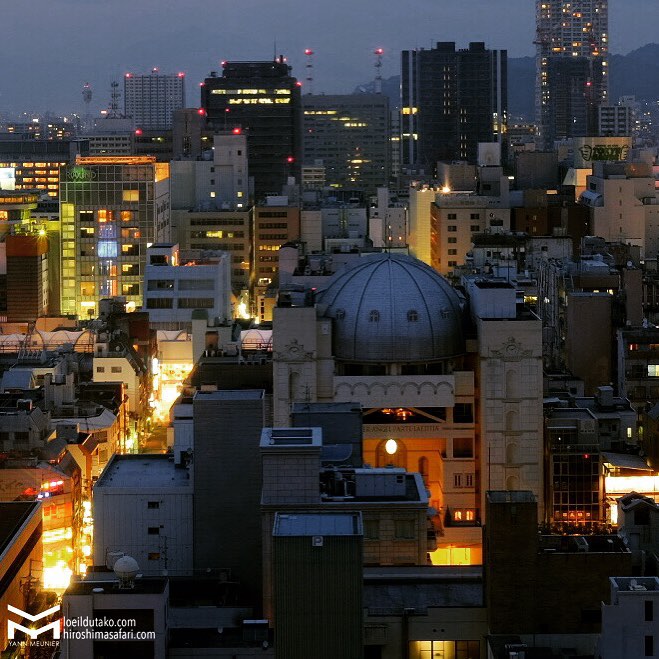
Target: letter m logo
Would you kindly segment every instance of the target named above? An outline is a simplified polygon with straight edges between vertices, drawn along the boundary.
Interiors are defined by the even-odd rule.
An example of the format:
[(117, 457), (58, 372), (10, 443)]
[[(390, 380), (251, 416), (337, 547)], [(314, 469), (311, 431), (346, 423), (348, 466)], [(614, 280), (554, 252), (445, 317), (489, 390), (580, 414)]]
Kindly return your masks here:
[[(10, 640), (14, 639), (15, 630), (19, 630), (29, 635), (31, 639), (34, 639), (42, 633), (52, 628), (54, 639), (60, 639), (60, 618), (54, 621), (37, 629), (29, 628), (11, 620), (8, 620), (8, 636)], [(58, 605), (44, 611), (37, 615), (33, 616), (26, 612), (8, 604), (8, 611), (31, 621), (35, 622), (52, 614), (60, 610), (60, 606)]]

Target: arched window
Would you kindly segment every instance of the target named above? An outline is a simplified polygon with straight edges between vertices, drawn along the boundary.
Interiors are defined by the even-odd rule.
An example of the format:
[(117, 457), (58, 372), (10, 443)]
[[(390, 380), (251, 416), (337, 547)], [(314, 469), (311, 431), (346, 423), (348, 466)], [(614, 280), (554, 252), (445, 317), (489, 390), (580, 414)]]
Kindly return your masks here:
[(369, 314), (369, 322), (379, 322), (380, 318), (380, 314), (378, 310), (371, 310)]
[(339, 320), (343, 320), (345, 317), (345, 310), (343, 309), (337, 309), (336, 314), (336, 319)]
[(409, 322), (417, 322), (418, 320), (418, 312), (415, 310), (409, 310), (407, 314), (407, 318)]
[(407, 453), (405, 443), (400, 439), (385, 438), (380, 441), (376, 450), (376, 467), (386, 467), (388, 466), (399, 467), (407, 469)]

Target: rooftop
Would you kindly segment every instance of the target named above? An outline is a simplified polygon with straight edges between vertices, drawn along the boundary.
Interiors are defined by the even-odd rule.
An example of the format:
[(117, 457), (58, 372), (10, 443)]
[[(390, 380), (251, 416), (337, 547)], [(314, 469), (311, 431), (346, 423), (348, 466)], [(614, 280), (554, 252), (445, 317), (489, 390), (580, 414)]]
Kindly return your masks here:
[(261, 400), (264, 396), (264, 390), (247, 389), (242, 390), (231, 390), (197, 391), (194, 396), (195, 402), (203, 401), (250, 400)]
[(147, 488), (152, 489), (161, 489), (183, 487), (192, 487), (188, 471), (182, 468), (176, 467), (170, 456), (160, 454), (124, 455), (115, 454), (107, 465), (94, 487), (130, 488), (135, 489)]
[(487, 499), (492, 503), (536, 503), (536, 497), (531, 491), (523, 491), (487, 491)]
[(630, 592), (659, 591), (659, 578), (655, 576), (650, 577), (609, 577), (613, 587), (620, 591)]
[(5, 549), (12, 543), (21, 526), (26, 522), (34, 511), (39, 508), (40, 504), (32, 501), (28, 502), (0, 502), (0, 557), (4, 553)]
[[(167, 579), (160, 577), (139, 577), (134, 580), (134, 588), (127, 588), (121, 589), (118, 587), (119, 581), (117, 577), (113, 574), (108, 573), (107, 577), (100, 578), (94, 574), (94, 578), (77, 581), (72, 581), (65, 593), (65, 596), (96, 595), (112, 595), (119, 594), (123, 595), (132, 594), (138, 595), (149, 594), (159, 594), (164, 592), (167, 586)], [(101, 588), (104, 592), (97, 592)]]
[(263, 428), (261, 436), (261, 446), (265, 447), (272, 446), (313, 446), (320, 447), (322, 444), (322, 432), (320, 428)]
[(361, 513), (323, 513), (309, 514), (305, 513), (295, 514), (276, 513), (272, 536), (281, 537), (322, 536), (363, 536)]

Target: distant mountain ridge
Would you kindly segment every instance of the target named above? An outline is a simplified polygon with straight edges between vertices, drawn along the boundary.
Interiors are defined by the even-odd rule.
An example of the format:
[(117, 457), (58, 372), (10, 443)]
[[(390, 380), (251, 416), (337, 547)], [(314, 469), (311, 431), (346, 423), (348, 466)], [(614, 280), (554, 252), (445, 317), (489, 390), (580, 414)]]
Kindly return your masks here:
[[(640, 99), (652, 100), (659, 99), (659, 43), (651, 43), (643, 46), (625, 55), (611, 55), (610, 60), (610, 98), (614, 103), (622, 95), (633, 95)], [(509, 115), (533, 118), (534, 110), (535, 57), (508, 58), (508, 95)], [(393, 76), (382, 81), (382, 90), (390, 99), (393, 105), (399, 105), (400, 76)], [(374, 92), (374, 83), (372, 82), (356, 88), (354, 93)]]

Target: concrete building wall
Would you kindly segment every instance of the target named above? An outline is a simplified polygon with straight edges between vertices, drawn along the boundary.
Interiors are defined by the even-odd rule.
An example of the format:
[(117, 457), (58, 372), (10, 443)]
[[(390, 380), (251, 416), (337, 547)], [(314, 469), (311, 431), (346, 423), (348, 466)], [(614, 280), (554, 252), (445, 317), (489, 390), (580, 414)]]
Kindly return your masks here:
[[(62, 606), (65, 617), (69, 619), (91, 619), (104, 616), (109, 619), (123, 619), (134, 618), (137, 622), (136, 628), (123, 630), (138, 632), (155, 631), (155, 638), (146, 641), (134, 640), (125, 640), (106, 643), (96, 641), (92, 638), (76, 639), (63, 639), (62, 644), (64, 657), (90, 657), (109, 654), (148, 657), (167, 657), (167, 609), (169, 593), (169, 585), (165, 582), (163, 587), (148, 592), (148, 587), (137, 586), (135, 590), (130, 589), (120, 590), (115, 589), (116, 581), (97, 582), (101, 592), (88, 592), (76, 593), (71, 587), (64, 595)], [(80, 627), (70, 629), (80, 630)]]
[(613, 377), (612, 320), (612, 296), (603, 292), (601, 293), (568, 293), (566, 314), (565, 345), (567, 367), (574, 376), (583, 379), (585, 396), (594, 395), (598, 386), (611, 382)]
[(165, 571), (173, 575), (190, 575), (192, 571), (192, 540), (193, 536), (192, 513), (192, 487), (164, 489), (158, 487), (151, 489), (136, 487), (102, 487), (94, 488), (93, 514), (94, 518), (94, 565), (105, 565), (109, 552), (121, 551), (137, 560), (141, 572), (148, 576), (159, 576)]
[(542, 329), (540, 320), (534, 316), (527, 319), (477, 319), (479, 343), (480, 417), (480, 440), (481, 508), (485, 510), (485, 497), (487, 489), (506, 490), (531, 490), (538, 499), (538, 513), (541, 520), (544, 513), (542, 383)]
[(602, 659), (634, 659), (638, 657), (659, 657), (659, 578), (651, 577), (633, 579), (611, 577), (611, 604), (602, 603), (602, 633), (599, 640), (597, 658)]
[(265, 392), (257, 390), (237, 391), (198, 391), (193, 399), (194, 449), (193, 464), (194, 486), (194, 568), (202, 570), (209, 568), (230, 568), (233, 580), (239, 582), (242, 596), (259, 602), (261, 587), (261, 545), (260, 490), (256, 485), (261, 480), (261, 461), (259, 445), (266, 409)]
[(410, 187), (409, 214), (409, 246), (411, 255), (427, 264), (432, 266), (431, 248), (432, 232), (431, 205), (435, 199), (436, 191), (432, 188), (422, 188)]
[(510, 231), (510, 209), (502, 207), (489, 198), (476, 195), (453, 195), (447, 192), (436, 196), (435, 202), (431, 207), (432, 236), (431, 251), (432, 266), (444, 275), (451, 273), (454, 268), (465, 263), (465, 257), (472, 244), (472, 236), (483, 231), (494, 232)]
[(172, 221), (176, 234), (173, 239), (178, 242), (181, 250), (197, 249), (227, 251), (231, 256), (231, 284), (236, 291), (249, 287), (252, 252), (251, 245), (252, 210), (210, 210), (206, 211), (172, 210)]

